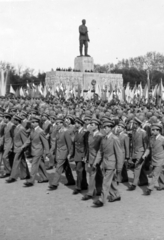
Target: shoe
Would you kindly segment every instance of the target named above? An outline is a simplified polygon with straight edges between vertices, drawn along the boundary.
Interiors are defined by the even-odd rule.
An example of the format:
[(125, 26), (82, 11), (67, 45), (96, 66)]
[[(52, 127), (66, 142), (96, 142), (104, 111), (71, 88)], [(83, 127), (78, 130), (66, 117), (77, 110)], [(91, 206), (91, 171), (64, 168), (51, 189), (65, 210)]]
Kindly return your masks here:
[(113, 202), (122, 200), (121, 199), (121, 197), (116, 198), (112, 198), (111, 196), (109, 197), (108, 198), (108, 202)]
[(57, 190), (57, 186), (53, 185), (51, 185), (47, 188), (49, 188), (49, 191)]
[(164, 188), (160, 187), (155, 188), (158, 190), (156, 191), (160, 191), (164, 190)]
[(38, 180), (38, 183), (46, 183), (50, 181), (47, 179), (45, 180)]
[(92, 203), (97, 207), (102, 207), (103, 205), (103, 203), (99, 200), (97, 200)]
[(76, 189), (73, 191), (73, 195), (76, 195), (80, 193), (82, 191), (78, 189)]
[(12, 178), (10, 178), (6, 180), (6, 183), (12, 183), (16, 181), (16, 179)]
[(75, 182), (69, 182), (63, 185), (67, 186), (71, 186), (75, 185)]
[(88, 195), (84, 195), (82, 198), (83, 202), (84, 201), (91, 199), (92, 199), (92, 196)]
[(53, 166), (49, 166), (51, 167), (47, 167), (46, 170), (52, 170), (53, 168)]
[(5, 175), (1, 175), (0, 178), (5, 178), (10, 176), (10, 174), (3, 174)]
[(129, 186), (128, 190), (131, 191), (135, 190), (136, 188), (136, 186), (134, 185), (130, 185), (132, 186)]
[(34, 184), (30, 182), (26, 182), (24, 183), (25, 187), (32, 187)]
[(152, 192), (150, 189), (146, 189), (145, 193), (143, 194), (146, 196), (151, 195), (151, 191)]

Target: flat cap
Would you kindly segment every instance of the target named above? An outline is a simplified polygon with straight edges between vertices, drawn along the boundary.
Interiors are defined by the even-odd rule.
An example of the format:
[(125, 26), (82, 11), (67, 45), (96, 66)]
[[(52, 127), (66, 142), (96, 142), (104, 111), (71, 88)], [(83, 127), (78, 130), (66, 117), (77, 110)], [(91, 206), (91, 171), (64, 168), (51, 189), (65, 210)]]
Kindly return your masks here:
[(4, 117), (9, 118), (11, 119), (12, 117), (13, 116), (9, 113), (4, 113)]
[(137, 117), (135, 117), (134, 119), (134, 123), (135, 122), (139, 124), (142, 124), (142, 121)]
[(40, 122), (40, 117), (38, 116), (34, 116), (36, 117), (32, 117), (31, 121), (34, 122)]
[(103, 123), (103, 128), (107, 126), (112, 127), (114, 126), (114, 122), (110, 120), (105, 120)]
[(121, 120), (118, 124), (118, 126), (120, 126), (124, 128), (125, 128), (125, 123), (122, 121)]
[(84, 125), (84, 122), (81, 118), (77, 117), (75, 118), (75, 122), (80, 123), (82, 125)]
[(13, 119), (14, 119), (18, 121), (22, 121), (22, 120), (21, 116), (15, 115), (14, 114)]
[(95, 123), (96, 125), (100, 125), (101, 124), (99, 120), (100, 119), (94, 118), (92, 118), (91, 121), (91, 123)]
[(153, 123), (151, 127), (151, 129), (155, 129), (162, 130), (162, 124), (158, 123)]

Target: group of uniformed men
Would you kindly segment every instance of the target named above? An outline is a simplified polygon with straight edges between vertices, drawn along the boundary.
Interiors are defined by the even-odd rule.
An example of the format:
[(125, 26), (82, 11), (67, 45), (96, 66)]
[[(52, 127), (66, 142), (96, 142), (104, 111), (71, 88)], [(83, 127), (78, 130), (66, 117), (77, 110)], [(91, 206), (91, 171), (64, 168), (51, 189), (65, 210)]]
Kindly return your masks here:
[[(51, 113), (45, 112), (39, 113), (39, 107), (26, 111), (22, 110), (10, 111), (10, 107), (6, 112), (4, 108), (1, 108), (0, 117), (0, 162), (2, 170), (1, 178), (7, 178), (6, 183), (12, 183), (16, 181), (18, 177), (25, 180), (24, 187), (30, 187), (34, 185), (37, 173), (39, 177), (38, 183), (42, 183), (49, 182), (49, 186), (50, 191), (57, 190), (62, 173), (65, 173), (67, 180), (66, 186), (75, 185), (73, 194), (79, 194), (84, 190), (88, 192), (83, 196), (82, 200), (94, 199), (95, 195), (99, 196), (93, 202), (96, 207), (102, 207), (108, 199), (109, 202), (121, 201), (121, 197), (118, 188), (120, 182), (128, 182), (128, 172), (130, 168), (134, 173), (134, 178), (128, 189), (130, 191), (135, 190), (138, 185), (141, 186), (147, 185), (145, 195), (150, 195), (155, 186), (159, 191), (164, 189), (164, 177), (163, 173), (164, 155), (164, 138), (162, 134), (163, 127), (160, 118), (153, 116), (153, 112), (147, 110), (141, 109), (132, 112), (130, 108), (126, 109), (125, 114), (115, 111), (115, 107), (109, 107), (108, 104), (102, 114), (98, 111), (98, 106), (91, 105), (94, 111), (90, 111), (83, 109), (80, 114), (72, 114), (64, 111), (61, 102), (60, 111)], [(50, 181), (47, 172), (55, 167), (55, 173), (52, 181)], [(76, 182), (72, 173), (71, 162), (75, 162), (76, 168)], [(32, 158), (31, 167), (29, 170), (26, 159)], [(89, 180), (87, 184), (87, 172), (89, 175)], [(151, 178), (148, 182), (148, 173)], [(46, 168), (47, 158), (49, 161)], [(120, 105), (119, 110), (123, 109)]]

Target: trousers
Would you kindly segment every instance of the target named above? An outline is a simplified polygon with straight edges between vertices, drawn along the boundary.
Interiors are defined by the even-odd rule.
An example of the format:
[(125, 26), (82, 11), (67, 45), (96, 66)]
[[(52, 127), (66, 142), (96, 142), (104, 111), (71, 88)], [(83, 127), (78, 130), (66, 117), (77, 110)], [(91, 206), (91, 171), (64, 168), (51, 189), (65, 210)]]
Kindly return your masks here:
[(20, 177), (21, 179), (25, 178), (29, 176), (29, 172), (28, 167), (26, 162), (24, 153), (22, 152), (16, 152), (18, 153), (14, 153), (14, 157), (13, 164), (10, 176), (10, 178), (16, 179), (18, 176), (20, 172)]
[(89, 178), (88, 191), (87, 195), (92, 196), (93, 196), (95, 189), (96, 191), (97, 192), (95, 193), (100, 194), (102, 190), (102, 187), (103, 177), (102, 172), (99, 164), (98, 166), (97, 164), (96, 169), (92, 167), (94, 166), (92, 164), (90, 167), (90, 170), (87, 166), (87, 170), (89, 173)]
[(158, 182), (160, 188), (164, 188), (164, 176), (163, 167), (161, 166), (154, 166), (153, 169), (152, 174), (152, 178), (149, 184), (148, 189), (153, 190), (157, 182)]
[(106, 200), (108, 195), (112, 197), (114, 199), (120, 197), (119, 190), (118, 192), (117, 185), (117, 178), (115, 169), (107, 169), (105, 170), (104, 171), (104, 175), (102, 188), (102, 192), (100, 197), (100, 201), (104, 203), (105, 205)]
[(30, 178), (27, 182), (33, 183), (34, 185), (36, 174), (39, 173), (40, 178), (41, 182), (42, 180), (46, 180), (48, 179), (47, 174), (45, 167), (45, 162), (44, 164), (43, 157), (41, 156), (33, 156), (32, 159), (32, 163), (31, 167)]
[[(131, 183), (135, 186), (140, 185), (144, 185), (148, 184), (148, 180), (147, 176), (145, 172), (144, 165), (144, 161), (143, 163), (134, 168), (134, 176), (133, 183)], [(138, 160), (134, 159), (133, 162), (135, 162)]]
[(77, 176), (76, 189), (81, 190), (86, 189), (88, 186), (86, 176), (85, 163), (81, 161), (77, 162), (76, 163), (76, 170)]
[(65, 173), (68, 183), (72, 183), (75, 182), (72, 172), (70, 165), (68, 161), (68, 159), (64, 159), (66, 160), (57, 160), (57, 162), (55, 174), (53, 179), (51, 183), (52, 185), (57, 186), (58, 186), (62, 173), (65, 172)]

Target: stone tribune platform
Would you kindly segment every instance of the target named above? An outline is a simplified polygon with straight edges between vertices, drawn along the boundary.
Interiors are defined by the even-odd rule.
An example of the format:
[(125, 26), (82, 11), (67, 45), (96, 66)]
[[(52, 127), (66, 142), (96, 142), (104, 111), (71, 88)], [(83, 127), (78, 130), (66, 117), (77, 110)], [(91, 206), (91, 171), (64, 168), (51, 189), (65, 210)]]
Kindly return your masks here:
[(116, 84), (118, 88), (122, 88), (123, 84), (123, 81), (122, 74), (101, 73), (93, 72), (84, 72), (87, 71), (93, 71), (94, 69), (94, 62), (92, 57), (76, 57), (74, 61), (74, 69), (79, 71), (80, 72), (68, 71), (51, 71), (46, 73), (46, 79), (45, 79), (47, 87), (49, 87), (53, 89), (57, 88), (56, 87), (61, 85), (61, 83), (65, 86), (72, 85), (76, 87), (80, 84), (83, 90), (88, 90), (88, 87), (92, 85), (91, 84), (92, 80), (95, 80), (97, 84), (101, 87), (105, 86), (103, 85), (109, 86), (111, 82), (114, 90)]

